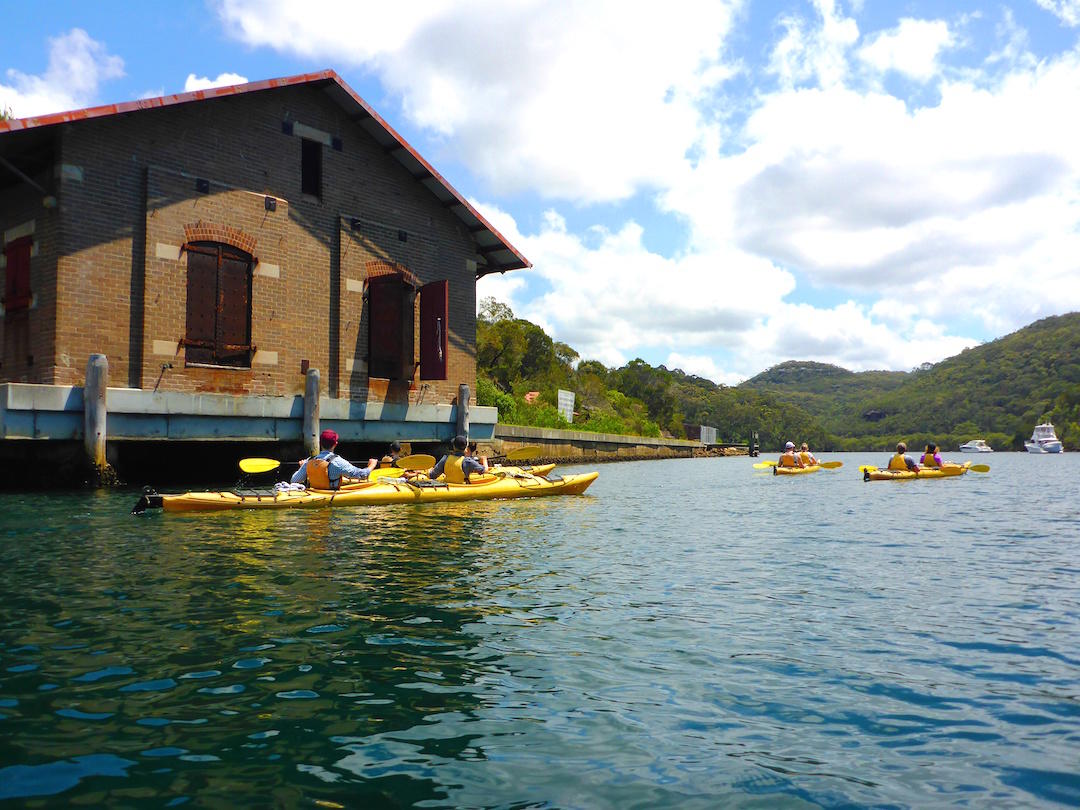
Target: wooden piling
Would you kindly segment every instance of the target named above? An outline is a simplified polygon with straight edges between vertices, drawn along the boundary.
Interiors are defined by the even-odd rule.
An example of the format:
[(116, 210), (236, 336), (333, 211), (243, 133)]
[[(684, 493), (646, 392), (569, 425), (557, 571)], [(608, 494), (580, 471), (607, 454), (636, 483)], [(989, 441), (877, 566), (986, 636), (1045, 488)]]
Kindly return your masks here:
[(319, 407), (320, 374), (318, 369), (309, 368), (306, 374), (306, 382), (304, 399), (303, 432), (303, 440), (305, 449), (309, 456), (316, 456), (319, 451), (320, 420)]
[(84, 449), (93, 484), (97, 486), (112, 485), (118, 483), (116, 476), (106, 459), (108, 364), (106, 354), (91, 354), (88, 361), (85, 384), (83, 390), (84, 420)]
[(467, 383), (459, 384), (457, 407), (456, 430), (456, 435), (462, 435), (467, 437), (469, 434), (469, 409), (470, 389)]

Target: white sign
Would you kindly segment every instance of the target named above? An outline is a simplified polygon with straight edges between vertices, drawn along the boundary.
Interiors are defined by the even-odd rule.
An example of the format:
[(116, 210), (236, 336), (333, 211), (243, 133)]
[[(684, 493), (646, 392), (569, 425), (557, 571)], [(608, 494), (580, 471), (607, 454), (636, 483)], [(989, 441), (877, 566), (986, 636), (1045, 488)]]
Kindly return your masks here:
[(717, 428), (715, 427), (702, 425), (700, 428), (700, 442), (707, 445), (717, 444)]
[(573, 413), (575, 400), (575, 396), (574, 392), (559, 389), (557, 393), (558, 399), (558, 412), (565, 418), (567, 422), (573, 423)]

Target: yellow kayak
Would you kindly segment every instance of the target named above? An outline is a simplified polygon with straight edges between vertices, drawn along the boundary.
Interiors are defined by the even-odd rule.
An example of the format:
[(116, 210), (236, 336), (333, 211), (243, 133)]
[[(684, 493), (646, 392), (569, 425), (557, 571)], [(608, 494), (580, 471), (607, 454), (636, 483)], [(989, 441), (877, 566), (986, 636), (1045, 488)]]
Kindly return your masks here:
[(409, 481), (391, 478), (348, 484), (336, 491), (308, 489), (289, 491), (243, 489), (215, 492), (191, 492), (180, 494), (161, 494), (147, 490), (132, 511), (137, 514), (153, 508), (161, 508), (166, 511), (220, 511), (238, 509), (270, 509), (335, 507), (430, 502), (450, 502), (582, 494), (599, 475), (595, 472), (546, 477), (519, 472), (511, 474), (476, 476), (471, 484), (452, 484), (420, 478)]
[(972, 462), (967, 462), (963, 464), (948, 464), (944, 467), (936, 468), (923, 467), (917, 472), (906, 470), (868, 469), (864, 471), (864, 481), (935, 479), (960, 476), (968, 472)]
[(820, 471), (823, 468), (817, 464), (801, 467), (786, 467), (774, 466), (773, 471), (774, 475), (795, 475), (812, 473)]

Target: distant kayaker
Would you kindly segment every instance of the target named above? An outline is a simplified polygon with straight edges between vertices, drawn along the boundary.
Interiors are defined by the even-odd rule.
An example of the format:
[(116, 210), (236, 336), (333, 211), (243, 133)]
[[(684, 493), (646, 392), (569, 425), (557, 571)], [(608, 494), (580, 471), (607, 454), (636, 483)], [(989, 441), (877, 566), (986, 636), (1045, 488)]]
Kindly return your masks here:
[(798, 455), (804, 466), (810, 466), (817, 465), (819, 462), (810, 450), (807, 443), (803, 441)]
[(320, 451), (317, 455), (302, 462), (297, 472), (291, 477), (291, 483), (296, 484), (305, 483), (308, 487), (316, 489), (338, 490), (343, 482), (348, 483), (349, 479), (366, 480), (377, 464), (377, 459), (370, 458), (366, 468), (357, 467), (333, 452), (339, 440), (338, 434), (334, 430), (326, 429), (320, 435)]
[(783, 467), (804, 467), (806, 466), (796, 453), (794, 442), (788, 441), (785, 445), (785, 450), (778, 462), (778, 466)]
[(920, 468), (918, 464), (910, 456), (906, 455), (907, 447), (904, 442), (899, 442), (896, 447), (896, 451), (895, 455), (891, 457), (888, 463), (888, 469), (893, 470), (918, 472)]
[(379, 468), (387, 468), (396, 467), (398, 459), (402, 456), (400, 442), (395, 440), (391, 442), (388, 448), (388, 452), (379, 460)]
[(927, 443), (925, 451), (919, 460), (919, 464), (928, 467), (943, 467), (944, 463), (939, 453), (938, 446), (934, 443)]
[(478, 460), (470, 456), (468, 439), (463, 435), (458, 435), (452, 440), (452, 452), (443, 456), (428, 472), (429, 479), (434, 480), (443, 475), (448, 483), (468, 483), (470, 474), (482, 474), (487, 472), (488, 468), (486, 457)]

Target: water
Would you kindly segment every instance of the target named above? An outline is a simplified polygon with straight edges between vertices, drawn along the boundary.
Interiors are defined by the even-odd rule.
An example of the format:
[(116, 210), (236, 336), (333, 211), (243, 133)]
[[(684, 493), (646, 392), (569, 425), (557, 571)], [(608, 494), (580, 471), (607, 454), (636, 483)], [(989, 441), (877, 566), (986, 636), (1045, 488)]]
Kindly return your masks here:
[(605, 465), (587, 496), (531, 501), (219, 515), (128, 514), (135, 493), (0, 496), (0, 801), (137, 806), (698, 807), (802, 807), (1075, 806), (1080, 804), (1080, 549), (1076, 501), (1080, 454), (1046, 457), (998, 453), (970, 458), (993, 471), (937, 481), (863, 483), (856, 466), (887, 458), (845, 453), (841, 470), (785, 479), (754, 472), (746, 458), (682, 460)]

